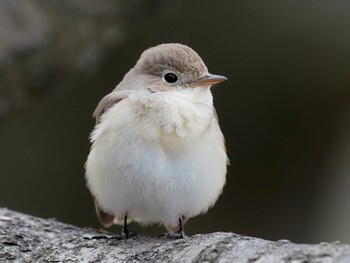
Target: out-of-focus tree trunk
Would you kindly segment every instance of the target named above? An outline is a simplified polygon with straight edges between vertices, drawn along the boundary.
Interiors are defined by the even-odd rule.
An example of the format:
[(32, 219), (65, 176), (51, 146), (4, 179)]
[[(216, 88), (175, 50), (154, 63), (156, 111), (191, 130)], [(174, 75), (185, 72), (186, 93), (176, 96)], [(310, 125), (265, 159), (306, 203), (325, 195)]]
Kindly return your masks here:
[(146, 15), (150, 13), (157, 13), (162, 1), (153, 0), (143, 1), (130, 1), (118, 0), (97, 1), (89, 0), (84, 1), (72, 0), (53, 1), (41, 0), (31, 0), (21, 1), (6, 0), (0, 2), (0, 118), (4, 118), (11, 112), (25, 108), (38, 100), (71, 88), (78, 85), (80, 80), (89, 75), (93, 74), (99, 65), (112, 49), (123, 43), (135, 23), (141, 19), (140, 10)]

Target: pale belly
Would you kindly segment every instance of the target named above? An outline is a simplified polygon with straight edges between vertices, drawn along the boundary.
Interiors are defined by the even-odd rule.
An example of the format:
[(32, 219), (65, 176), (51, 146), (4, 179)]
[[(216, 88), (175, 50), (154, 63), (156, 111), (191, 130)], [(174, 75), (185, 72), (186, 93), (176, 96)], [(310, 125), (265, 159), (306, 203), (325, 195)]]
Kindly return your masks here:
[(86, 166), (86, 176), (89, 187), (102, 209), (118, 218), (122, 218), (127, 213), (129, 218), (142, 223), (161, 223), (168, 226), (176, 226), (181, 215), (185, 215), (189, 218), (204, 212), (215, 203), (225, 183), (227, 157), (224, 148), (222, 134), (216, 121), (199, 140), (188, 142), (175, 139), (170, 135), (154, 140), (156, 136), (144, 137), (144, 130), (129, 121), (112, 131), (103, 133), (99, 136), (98, 141), (90, 152)]

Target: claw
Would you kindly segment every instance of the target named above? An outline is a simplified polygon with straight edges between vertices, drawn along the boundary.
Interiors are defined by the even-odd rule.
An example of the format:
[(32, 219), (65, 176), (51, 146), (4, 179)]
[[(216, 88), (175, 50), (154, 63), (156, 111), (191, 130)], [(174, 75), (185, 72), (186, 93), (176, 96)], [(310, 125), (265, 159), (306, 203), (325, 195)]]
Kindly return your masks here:
[(118, 241), (120, 240), (120, 236), (110, 236), (112, 237), (108, 237), (106, 241), (106, 243), (108, 243), (110, 245), (117, 245)]
[(159, 238), (170, 239), (182, 239), (186, 237), (184, 230), (183, 225), (181, 218), (179, 218), (179, 228), (180, 228), (178, 232), (169, 232), (163, 233), (158, 236), (158, 240)]
[(134, 239), (138, 239), (139, 237), (139, 236), (136, 232), (132, 231), (129, 231), (127, 225), (127, 215), (125, 215), (124, 219), (124, 223), (122, 229), (121, 235), (119, 236), (119, 240), (125, 240), (125, 241), (130, 238)]
[(119, 240), (126, 240), (130, 238), (135, 239), (139, 239), (139, 235), (136, 232), (127, 230), (126, 231), (122, 231), (121, 235), (119, 236)]

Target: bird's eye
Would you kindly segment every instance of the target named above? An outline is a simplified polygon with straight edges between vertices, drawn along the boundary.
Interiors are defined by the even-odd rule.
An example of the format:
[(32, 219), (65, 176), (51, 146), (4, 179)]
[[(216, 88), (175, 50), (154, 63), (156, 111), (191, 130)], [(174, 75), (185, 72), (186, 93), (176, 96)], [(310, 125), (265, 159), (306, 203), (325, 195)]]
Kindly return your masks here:
[(171, 84), (173, 84), (177, 82), (178, 81), (178, 77), (173, 73), (167, 73), (163, 76), (163, 80), (168, 83)]

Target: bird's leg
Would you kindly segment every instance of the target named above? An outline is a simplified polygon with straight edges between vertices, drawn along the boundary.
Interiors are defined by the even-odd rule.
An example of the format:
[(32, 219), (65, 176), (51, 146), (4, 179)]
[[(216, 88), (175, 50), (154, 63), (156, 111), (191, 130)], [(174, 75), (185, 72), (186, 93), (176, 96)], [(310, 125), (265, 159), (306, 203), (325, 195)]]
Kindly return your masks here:
[(179, 218), (179, 231), (176, 233), (180, 234), (181, 238), (187, 237), (186, 236), (184, 230), (183, 223), (181, 218)]
[(163, 238), (178, 239), (182, 239), (187, 236), (185, 234), (183, 225), (182, 220), (183, 219), (179, 218), (179, 230), (176, 232), (169, 232), (163, 233), (158, 236), (158, 238)]
[(124, 219), (124, 223), (122, 227), (122, 231), (120, 237), (120, 239), (126, 240), (130, 238), (137, 238), (139, 237), (137, 233), (133, 231), (129, 231), (127, 225), (127, 215), (125, 215)]

